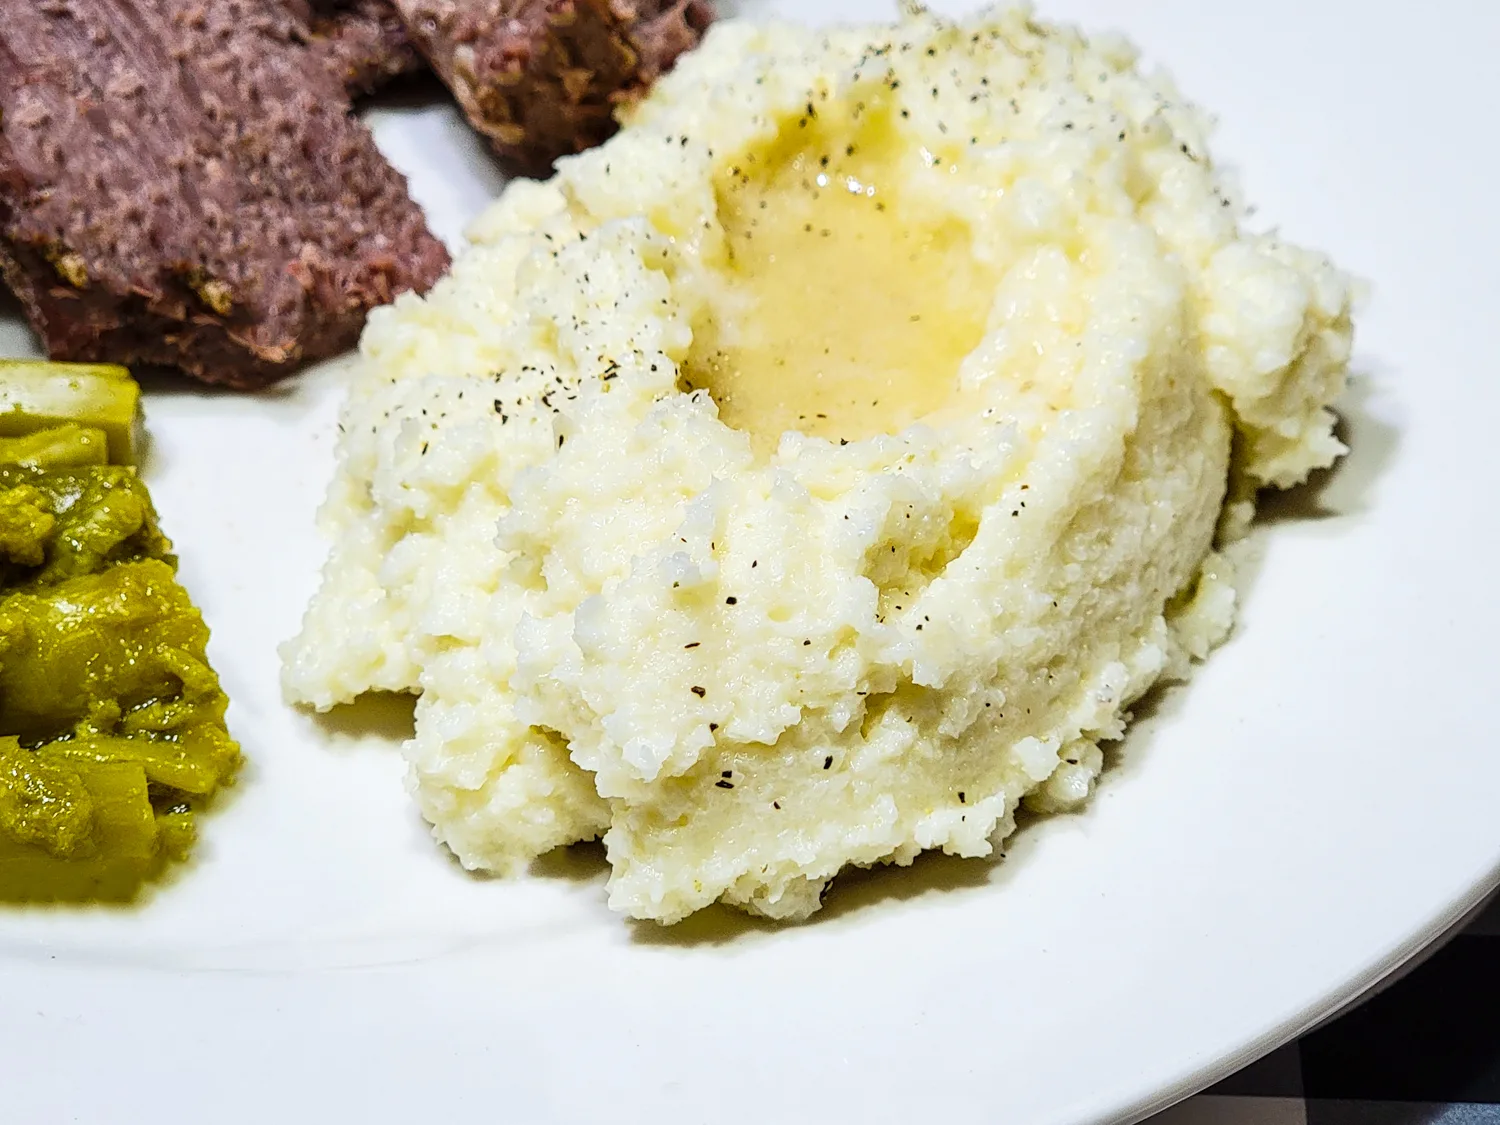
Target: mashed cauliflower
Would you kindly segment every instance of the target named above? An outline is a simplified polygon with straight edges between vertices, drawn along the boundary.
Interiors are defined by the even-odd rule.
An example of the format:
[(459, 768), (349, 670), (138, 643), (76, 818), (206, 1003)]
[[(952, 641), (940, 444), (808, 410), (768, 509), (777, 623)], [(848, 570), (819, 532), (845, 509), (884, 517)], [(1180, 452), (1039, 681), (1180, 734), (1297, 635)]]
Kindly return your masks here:
[(1063, 809), (1085, 800), (1132, 701), (1163, 676), (1179, 676), (1228, 631), (1235, 597), (1215, 542), (1243, 527), (1256, 487), (1293, 485), (1340, 455), (1327, 405), (1342, 388), (1351, 335), (1349, 282), (1321, 256), (1241, 229), (1242, 206), (1207, 157), (1207, 121), (1160, 76), (1142, 76), (1128, 44), (1048, 26), (1017, 9), (954, 22), (916, 13), (894, 25), (828, 31), (724, 22), (635, 110), (627, 128), (600, 149), (564, 161), (549, 183), (515, 182), (471, 230), (472, 245), (425, 300), (409, 295), (372, 315), (344, 416), (339, 468), (322, 516), (333, 550), (301, 634), (284, 648), (287, 696), (323, 709), (374, 689), (419, 692), (410, 788), (437, 836), (470, 868), (507, 872), (550, 848), (603, 835), (611, 866), (610, 905), (635, 917), (671, 922), (718, 900), (783, 920), (807, 917), (842, 866), (909, 862), (924, 848), (982, 857), (1011, 831), (1018, 803)]

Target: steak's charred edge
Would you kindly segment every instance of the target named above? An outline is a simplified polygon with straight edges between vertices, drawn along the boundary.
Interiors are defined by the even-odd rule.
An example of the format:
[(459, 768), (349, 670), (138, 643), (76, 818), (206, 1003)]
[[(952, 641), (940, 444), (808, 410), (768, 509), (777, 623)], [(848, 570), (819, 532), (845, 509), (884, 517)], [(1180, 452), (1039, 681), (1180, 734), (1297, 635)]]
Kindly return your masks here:
[(409, 36), (401, 19), (390, 0), (321, 0), (312, 6), (309, 24), (308, 46), (352, 96), (368, 95), (396, 77), (422, 69), (426, 65)]
[(651, 15), (642, 14), (632, 26), (630, 36), (641, 56), (640, 82), (647, 86), (673, 65), (679, 56), (696, 46), (714, 19), (715, 13), (710, 0), (671, 0), (658, 12)]
[(500, 158), (515, 171), (544, 176), (556, 158), (595, 146), (615, 131), (614, 109), (620, 102), (639, 95), (684, 52), (696, 44), (714, 17), (708, 0), (636, 0), (555, 0), (533, 3), (498, 0), (397, 0), (397, 5), (413, 38), (459, 101), (474, 127), (489, 137)]
[[(153, 295), (138, 290), (124, 294), (91, 283), (79, 288), (64, 282), (55, 264), (57, 250), (0, 236), (0, 277), (18, 299), (52, 359), (177, 367), (205, 382), (244, 389), (260, 387), (282, 377), (301, 364), (340, 353), (356, 344), (368, 309), (412, 288), (424, 292), (448, 267), (447, 253), (434, 241), (414, 274), (398, 277), (376, 268), (354, 286), (342, 285), (326, 272), (299, 262), (288, 268), (301, 275), (310, 302), (319, 305), (320, 316), (306, 323), (300, 335), (268, 339), (265, 326), (244, 315), (219, 315), (210, 309), (185, 276), (167, 278)], [(0, 225), (8, 216), (0, 205)]]
[(150, 300), (138, 293), (122, 295), (94, 286), (78, 289), (64, 283), (42, 249), (0, 237), (0, 275), (21, 302), (31, 324), (53, 359), (176, 367), (205, 382), (244, 389), (263, 386), (291, 372), (298, 364), (330, 356), (351, 347), (357, 340), (365, 313), (319, 321), (314, 331), (272, 344), (255, 343), (256, 326), (245, 318), (224, 318), (194, 307), (199, 301), (183, 283)]
[[(449, 265), (446, 250), (429, 232), (400, 175), (381, 158), (366, 128), (351, 118), (341, 87), (297, 40), (297, 28), (257, 0), (217, 0), (186, 23), (172, 0), (51, 0), (42, 8), (21, 7), (0, 24), (0, 112), (21, 105), (0, 127), (0, 270), (54, 358), (173, 365), (207, 381), (243, 387), (259, 385), (354, 343), (369, 308), (407, 290), (425, 291)], [(118, 83), (106, 101), (94, 81), (100, 72)]]

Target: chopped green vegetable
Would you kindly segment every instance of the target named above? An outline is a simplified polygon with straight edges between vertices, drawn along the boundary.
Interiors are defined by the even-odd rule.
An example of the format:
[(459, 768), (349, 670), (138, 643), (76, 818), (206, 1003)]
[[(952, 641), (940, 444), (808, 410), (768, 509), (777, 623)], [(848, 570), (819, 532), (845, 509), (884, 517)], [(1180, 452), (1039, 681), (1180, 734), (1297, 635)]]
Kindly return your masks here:
[(187, 794), (202, 796), (210, 794), (227, 779), (235, 764), (236, 756), (231, 742), (214, 745), (212, 740), (187, 739), (180, 742), (170, 738), (103, 735), (85, 731), (75, 736), (46, 743), (38, 752), (46, 760), (67, 763), (135, 763), (142, 768), (149, 782)]
[(156, 811), (156, 823), (159, 835), (159, 851), (166, 859), (181, 860), (188, 856), (197, 838), (196, 824), (193, 810), (187, 803), (178, 801), (160, 808)]
[[(115, 563), (154, 558), (172, 561), (170, 541), (162, 534), (146, 488), (130, 468), (118, 466), (88, 466), (47, 472), (0, 464), (0, 555), (29, 568), (23, 572), (0, 570), (0, 585), (33, 590), (77, 576), (97, 573)], [(7, 511), (15, 528), (6, 539)], [(39, 507), (51, 523), (34, 515)], [(38, 547), (43, 557), (35, 561)]]
[(124, 368), (113, 365), (68, 364), (23, 360), (0, 360), (0, 438), (13, 438), (70, 423), (97, 429), (106, 434), (110, 463), (134, 464), (140, 428), (139, 389)]
[[(130, 467), (102, 463), (101, 452), (118, 444), (101, 407), (85, 414), (86, 425), (63, 422), (0, 440), (0, 900), (129, 898), (167, 860), (186, 857), (196, 837), (194, 806), (233, 779), (241, 755), (225, 724), (226, 697), (206, 658), (208, 629), (174, 574), (176, 562), (144, 485)], [(0, 362), (0, 428), (18, 417), (2, 411), (15, 382), (47, 383), (46, 365)], [(134, 384), (111, 368), (87, 369), (91, 387), (128, 385), (134, 413)]]
[(46, 546), (50, 542), (56, 523), (49, 498), (30, 483), (18, 483), (10, 487), (0, 486), (0, 562), (7, 560), (21, 567), (40, 567), (45, 560)]
[(0, 438), (0, 464), (11, 464), (37, 469), (53, 469), (91, 465), (102, 465), (108, 463), (108, 443), (106, 434), (100, 428), (69, 423), (38, 430), (22, 437)]
[(114, 726), (129, 717), (132, 727), (160, 735), (175, 734), (192, 723), (200, 707), (223, 709), (217, 680), (205, 662), (206, 626), (165, 562), (148, 559), (116, 565), (68, 580), (35, 593), (16, 593), (0, 601), (0, 729), (31, 739), (54, 736), (84, 723)]
[(147, 780), (139, 765), (99, 764), (79, 768), (43, 761), (11, 740), (0, 741), (0, 899), (14, 901), (34, 899), (116, 899), (129, 898), (159, 863), (161, 835), (150, 800)]
[(93, 800), (77, 772), (65, 766), (37, 760), (35, 754), (22, 750), (17, 738), (0, 739), (0, 823), (17, 842), (37, 847), (56, 858), (68, 858), (76, 854), (91, 835), (93, 820)]

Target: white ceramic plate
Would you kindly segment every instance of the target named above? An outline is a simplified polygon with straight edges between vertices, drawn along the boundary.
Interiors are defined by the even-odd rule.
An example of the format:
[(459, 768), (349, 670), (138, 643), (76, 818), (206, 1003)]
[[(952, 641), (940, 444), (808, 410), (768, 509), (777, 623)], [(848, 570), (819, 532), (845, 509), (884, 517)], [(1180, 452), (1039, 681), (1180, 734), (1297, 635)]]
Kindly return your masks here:
[[(334, 363), (257, 399), (150, 383), (150, 484), (182, 557), (182, 575), (214, 628), (212, 655), (234, 700), (230, 718), (250, 760), (241, 785), (205, 825), (202, 859), (138, 910), (0, 914), (0, 1117), (19, 1123), (146, 1121), (186, 1111), (213, 1121), (773, 1122), (996, 1121), (1043, 1124), (1128, 1119), (1190, 1092), (1307, 1026), (1420, 949), (1494, 885), (1500, 860), (1500, 763), (1488, 722), (1497, 691), (1496, 517), (1500, 496), (1493, 319), (1500, 300), (1492, 50), (1500, 37), (1500, 11), (1455, 0), (1445, 6), (1294, 0), (1053, 0), (1043, 13), (1126, 30), (1223, 121), (1217, 154), (1238, 165), (1262, 215), (1374, 283), (1358, 336), (1357, 382), (1344, 404), (1352, 456), (1328, 481), (1275, 508), (1259, 535), (1236, 637), (1135, 727), (1087, 811), (1027, 827), (999, 865), (941, 860), (841, 879), (814, 924), (780, 931), (712, 911), (671, 931), (628, 924), (605, 909), (600, 856), (584, 849), (510, 882), (469, 878), (432, 845), (404, 795), (395, 743), (410, 715), (386, 702), (316, 721), (279, 701), (275, 645), (294, 631), (322, 555), (311, 522), (328, 474), (341, 371)], [(499, 182), (454, 112), (436, 102), (381, 108), (371, 120), (443, 236), (454, 236)], [(886, 15), (881, 4), (783, 2), (783, 13), (821, 19)], [(0, 355), (33, 348), (11, 310)]]

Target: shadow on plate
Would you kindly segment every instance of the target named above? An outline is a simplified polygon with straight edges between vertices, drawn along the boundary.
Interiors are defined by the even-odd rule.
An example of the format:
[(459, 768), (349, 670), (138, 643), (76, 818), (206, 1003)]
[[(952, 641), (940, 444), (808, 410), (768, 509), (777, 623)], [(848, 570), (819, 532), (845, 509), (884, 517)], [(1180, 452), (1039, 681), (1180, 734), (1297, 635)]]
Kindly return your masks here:
[(593, 840), (555, 849), (531, 861), (527, 870), (528, 876), (582, 883), (598, 882), (602, 886), (609, 873), (609, 867), (604, 846), (601, 841)]
[(1335, 434), (1350, 451), (1331, 468), (1316, 471), (1305, 484), (1285, 491), (1269, 489), (1260, 493), (1254, 527), (1273, 527), (1280, 524), (1355, 515), (1368, 510), (1371, 489), (1392, 463), (1399, 447), (1399, 430), (1370, 409), (1378, 396), (1378, 386), (1367, 372), (1352, 375), (1349, 386), (1339, 405)]
[(1349, 386), (1339, 403), (1335, 434), (1350, 451), (1330, 468), (1314, 472), (1306, 483), (1288, 490), (1266, 489), (1258, 495), (1256, 516), (1247, 537), (1226, 550), (1236, 570), (1235, 585), (1241, 607), (1250, 600), (1268, 551), (1279, 529), (1288, 525), (1302, 525), (1338, 534), (1333, 524), (1337, 519), (1356, 517), (1369, 510), (1373, 488), (1393, 463), (1399, 448), (1399, 428), (1371, 409), (1390, 380), (1375, 381), (1366, 369), (1351, 375)]
[(0, 320), (11, 320), (24, 321), (24, 312), (21, 303), (7, 287), (0, 285)]
[(154, 398), (187, 397), (210, 400), (228, 399), (235, 400), (251, 399), (280, 401), (290, 399), (296, 392), (298, 374), (316, 364), (310, 364), (296, 368), (287, 375), (266, 386), (252, 389), (240, 389), (199, 381), (177, 369), (143, 364), (131, 366), (131, 372), (145, 395)]
[(414, 713), (417, 697), (408, 693), (388, 692), (369, 692), (346, 704), (339, 705), (326, 712), (304, 711), (325, 737), (324, 742), (331, 748), (342, 750), (360, 746), (372, 740), (396, 746), (414, 736)]
[(799, 926), (831, 926), (882, 905), (1003, 886), (1036, 845), (1043, 826), (1078, 814), (1039, 816), (1023, 809), (1017, 813), (1017, 828), (1004, 842), (1004, 850), (983, 858), (961, 858), (937, 852), (921, 852), (909, 866), (882, 864), (869, 868), (844, 869), (825, 890), (822, 909), (805, 922), (786, 923), (753, 916), (717, 903), (670, 927), (650, 922), (630, 922), (632, 942), (646, 946), (680, 947), (719, 946), (750, 940)]

